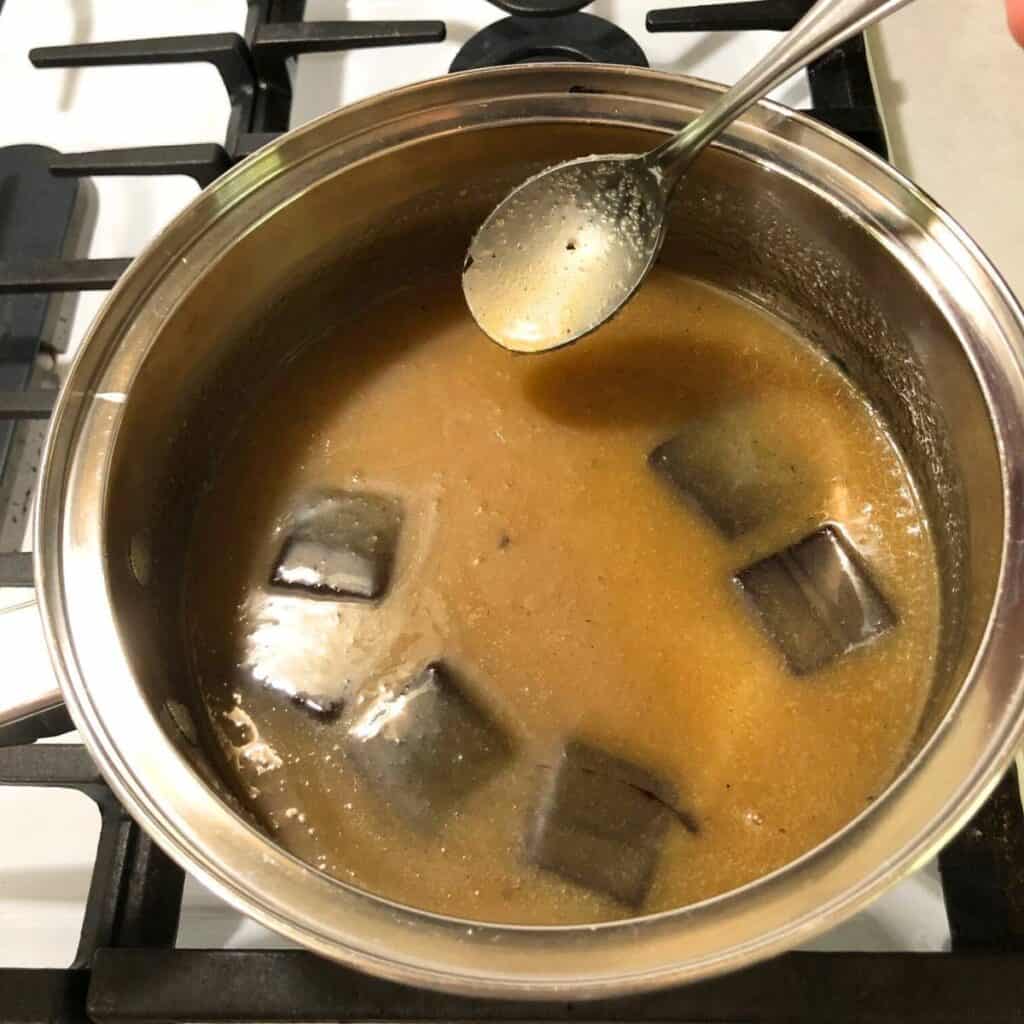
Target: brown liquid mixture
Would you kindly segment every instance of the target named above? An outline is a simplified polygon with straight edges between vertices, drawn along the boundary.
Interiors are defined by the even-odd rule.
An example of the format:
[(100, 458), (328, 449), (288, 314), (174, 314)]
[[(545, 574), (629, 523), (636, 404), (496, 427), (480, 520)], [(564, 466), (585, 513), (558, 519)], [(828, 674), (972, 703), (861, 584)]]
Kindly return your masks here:
[[(306, 351), (282, 375), (257, 416), (233, 440), (197, 517), (185, 613), (198, 679), (233, 785), (249, 808), (286, 848), (332, 875), (400, 902), (470, 919), (535, 924), (591, 922), (630, 915), (631, 907), (523, 861), (524, 841), (540, 787), (562, 742), (576, 737), (669, 780), (696, 834), (675, 821), (667, 828), (643, 913), (673, 908), (729, 890), (781, 866), (822, 841), (862, 811), (893, 778), (907, 752), (931, 680), (938, 627), (938, 581), (929, 531), (907, 470), (869, 406), (829, 362), (752, 305), (659, 269), (619, 317), (577, 346), (539, 357), (514, 357), (483, 338), (466, 311), (457, 280), (438, 282), (426, 310), (405, 298), (370, 309)], [(508, 763), (426, 831), (410, 825), (354, 767), (343, 746), (344, 718), (320, 718), (287, 698), (293, 691), (339, 696), (415, 674), (437, 658), (456, 665), (472, 698), (507, 732), (513, 752)], [(899, 620), (887, 633), (805, 676), (793, 675), (731, 578), (738, 570), (795, 542), (826, 521), (841, 524)], [(391, 585), (379, 602), (323, 600), (268, 584), (290, 510), (303, 496), (326, 488), (397, 496), (405, 509)], [(724, 417), (723, 458), (751, 436), (790, 462), (793, 476), (762, 525), (729, 540), (650, 469), (647, 453), (696, 417)]]

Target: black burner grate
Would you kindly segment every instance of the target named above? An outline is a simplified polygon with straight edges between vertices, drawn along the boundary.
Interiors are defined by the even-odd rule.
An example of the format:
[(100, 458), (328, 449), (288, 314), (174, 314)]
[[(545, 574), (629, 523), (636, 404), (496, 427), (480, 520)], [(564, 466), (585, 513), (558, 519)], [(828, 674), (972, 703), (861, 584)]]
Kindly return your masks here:
[[(954, 951), (942, 954), (793, 953), (728, 978), (659, 994), (615, 1002), (524, 1004), (443, 996), (377, 981), (299, 951), (187, 950), (175, 948), (184, 875), (125, 814), (80, 746), (30, 745), (38, 735), (59, 735), (71, 726), (60, 708), (0, 734), (0, 784), (72, 788), (90, 796), (100, 808), (102, 825), (79, 950), (70, 969), (0, 969), (0, 1023), (56, 1021), (494, 1021), (677, 1021), (992, 1022), (1024, 1021), (1024, 819), (1015, 771), (939, 859)], [(59, 154), (38, 146), (0, 150), (0, 474), (12, 422), (48, 417), (55, 392), (25, 390), (37, 348), (45, 336), (50, 293), (110, 288), (130, 261), (63, 259), (80, 176), (189, 174), (202, 186), (287, 127), (292, 96), (285, 61), (296, 54), (442, 40), (446, 29), (441, 21), (303, 22), (304, 0), (249, 0), (246, 32), (45, 48), (31, 53), (38, 67), (201, 61), (215, 65), (233, 106), (224, 143)], [(453, 68), (551, 57), (647, 64), (639, 44), (605, 19), (576, 12), (587, 3), (558, 0), (492, 0), (511, 15), (469, 41)], [(813, 114), (885, 155), (885, 144), (862, 39), (855, 38), (810, 68)], [(805, 12), (810, 0), (760, 0), (744, 3), (703, 4), (649, 12), (647, 27), (651, 32), (787, 29)], [(32, 586), (31, 556), (0, 553), (0, 585)]]
[[(877, 104), (863, 36), (856, 36), (811, 64), (808, 73), (813, 105), (808, 113), (841, 132), (852, 137), (881, 156), (888, 157), (887, 144)], [(736, 31), (763, 30), (787, 31), (812, 7), (813, 0), (746, 0), (746, 2), (691, 4), (680, 7), (650, 11), (645, 21), (650, 32)]]
[[(37, 48), (28, 55), (37, 68), (56, 68), (195, 63), (209, 63), (217, 69), (232, 106), (224, 145), (208, 144), (147, 147), (56, 155), (49, 166), (54, 175), (72, 177), (103, 175), (189, 175), (203, 187), (232, 165), (287, 129), (291, 103), (291, 86), (284, 61), (302, 54), (443, 41), (446, 29), (442, 21), (303, 22), (305, 0), (249, 0), (245, 35), (226, 33), (93, 43)], [(31, 293), (110, 288), (130, 260), (89, 260), (29, 262), (6, 255), (6, 262), (0, 265), (0, 293)]]
[(493, 5), (513, 15), (543, 17), (562, 15), (574, 12), (588, 5), (591, 0), (489, 0)]
[[(15, 259), (38, 261), (38, 265), (61, 256), (68, 243), (79, 190), (77, 181), (61, 181), (47, 174), (48, 163), (60, 154), (43, 146), (25, 145), (0, 149), (0, 262)], [(52, 396), (26, 393), (42, 338), (47, 332), (50, 310), (47, 296), (29, 291), (5, 293), (3, 275), (0, 269), (0, 478), (6, 467), (15, 419), (45, 415)]]
[(258, 1021), (288, 1024), (301, 1021), (522, 1022), (808, 1021), (841, 1024), (1000, 1024), (1024, 1020), (1024, 826), (1015, 771), (1009, 774), (990, 801), (942, 855), (943, 879), (954, 942), (952, 953), (792, 953), (725, 978), (646, 996), (592, 1003), (520, 1003), (445, 996), (376, 980), (297, 950), (198, 950), (174, 948), (184, 875), (125, 814), (80, 746), (39, 745), (0, 749), (0, 784), (66, 787), (94, 798), (103, 816), (96, 863), (79, 949), (70, 969), (0, 969), (0, 1022), (117, 1022)]
[(495, 66), (548, 60), (615, 63), (643, 67), (648, 67), (647, 58), (638, 43), (623, 30), (606, 19), (583, 13), (573, 13), (554, 16), (550, 12), (543, 17), (509, 17), (489, 25), (471, 37), (458, 52), (450, 67), (452, 72)]

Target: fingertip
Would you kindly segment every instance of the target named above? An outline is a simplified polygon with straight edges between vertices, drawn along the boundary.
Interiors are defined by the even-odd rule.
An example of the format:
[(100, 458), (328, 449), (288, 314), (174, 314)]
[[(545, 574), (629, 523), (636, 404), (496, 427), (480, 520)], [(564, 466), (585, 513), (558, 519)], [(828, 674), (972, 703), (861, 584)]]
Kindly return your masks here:
[(1007, 19), (1011, 33), (1020, 46), (1024, 46), (1024, 0), (1006, 0)]

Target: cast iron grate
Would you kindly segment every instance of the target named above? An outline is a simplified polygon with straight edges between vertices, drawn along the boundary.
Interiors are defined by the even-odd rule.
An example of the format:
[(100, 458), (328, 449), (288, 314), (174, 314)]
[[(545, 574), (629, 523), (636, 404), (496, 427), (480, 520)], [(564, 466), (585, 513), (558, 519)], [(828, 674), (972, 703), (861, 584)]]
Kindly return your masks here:
[(67, 787), (81, 791), (97, 801), (102, 822), (91, 890), (76, 958), (68, 969), (0, 969), (0, 1022), (86, 1021), (184, 1022), (191, 1021), (369, 1021), (605, 1022), (724, 1021), (770, 1022), (803, 1021), (868, 1024), (996, 1024), (1024, 1020), (1024, 825), (1015, 770), (942, 856), (943, 882), (954, 947), (949, 953), (791, 953), (725, 978), (651, 995), (591, 1003), (518, 1003), (447, 996), (379, 981), (298, 950), (199, 950), (175, 948), (184, 875), (123, 811), (80, 746), (46, 744), (0, 748), (0, 784)]
[(629, 34), (606, 18), (575, 11), (586, 4), (559, 3), (555, 0), (534, 0), (511, 3), (491, 0), (503, 9), (521, 11), (532, 7), (532, 15), (508, 17), (491, 23), (469, 38), (456, 55), (448, 70), (457, 72), (499, 65), (549, 61), (571, 61), (610, 63), (647, 68), (648, 61), (643, 49)]
[[(887, 144), (875, 94), (863, 36), (856, 36), (809, 65), (808, 72), (813, 105), (808, 113), (841, 132), (853, 138), (883, 157), (888, 157)], [(734, 31), (763, 30), (785, 31), (792, 27), (812, 5), (815, 0), (746, 0), (742, 2), (695, 4), (650, 11), (645, 21), (650, 32)]]
[[(184, 875), (127, 816), (80, 746), (31, 744), (39, 736), (57, 736), (71, 728), (66, 712), (59, 708), (0, 733), (0, 784), (72, 788), (97, 801), (102, 824), (79, 949), (69, 969), (0, 969), (0, 1022), (93, 1021), (426, 1021), (719, 1021), (998, 1022), (1024, 1020), (1024, 819), (1015, 771), (1009, 774), (986, 805), (939, 859), (954, 950), (935, 954), (793, 953), (724, 979), (645, 997), (589, 1004), (523, 1004), (449, 997), (377, 981), (298, 951), (175, 949)], [(44, 48), (30, 54), (37, 67), (203, 61), (215, 65), (233, 106), (224, 143), (63, 154), (35, 145), (0, 150), (0, 182), (11, 183), (21, 201), (0, 206), (0, 456), (1, 477), (12, 423), (49, 416), (56, 392), (26, 389), (47, 320), (49, 296), (57, 292), (110, 288), (131, 261), (63, 259), (80, 177), (105, 174), (190, 175), (202, 186), (287, 127), (291, 96), (286, 60), (298, 54), (443, 40), (446, 28), (440, 21), (303, 22), (305, 0), (250, 0), (244, 35), (222, 34)], [(813, 114), (884, 155), (887, 151), (862, 40), (857, 37), (810, 68)], [(785, 30), (809, 7), (809, 0), (757, 0), (650, 11), (647, 27), (656, 31)], [(559, 33), (586, 3), (561, 0), (492, 0), (523, 30), (543, 43), (545, 26)], [(619, 53), (578, 57), (646, 64), (637, 42), (595, 17), (588, 30), (618, 43)], [(32, 586), (31, 557), (22, 552), (0, 553), (0, 586)]]

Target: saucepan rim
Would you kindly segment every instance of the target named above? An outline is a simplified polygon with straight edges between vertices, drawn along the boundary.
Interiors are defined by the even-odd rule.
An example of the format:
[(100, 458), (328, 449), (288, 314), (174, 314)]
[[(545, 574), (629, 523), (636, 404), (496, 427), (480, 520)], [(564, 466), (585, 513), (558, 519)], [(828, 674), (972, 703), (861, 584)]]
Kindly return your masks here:
[(210, 266), (240, 235), (331, 172), (429, 136), (515, 123), (576, 120), (669, 130), (704, 105), (721, 87), (700, 80), (615, 65), (544, 64), (468, 72), (405, 87), (325, 116), (265, 147), (202, 192), (130, 266), (97, 316), (56, 407), (44, 459), (35, 537), (36, 581), (47, 641), (69, 710), (90, 752), (121, 802), (165, 850), (209, 888), (246, 914), (320, 954), (393, 980), (466, 994), (535, 998), (619, 996), (734, 969), (800, 943), (846, 918), (889, 885), (919, 867), (966, 822), (1005, 771), (1024, 732), (1024, 683), (1021, 676), (1024, 605), (1016, 595), (1024, 564), (1024, 507), (1019, 493), (1024, 474), (1024, 317), (1004, 282), (963, 230), (921, 191), (878, 158), (828, 128), (776, 104), (761, 103), (732, 128), (720, 145), (793, 176), (847, 207), (876, 239), (913, 268), (960, 337), (988, 406), (1001, 461), (1004, 525), (999, 584), (981, 647), (957, 701), (909, 768), (871, 808), (821, 846), (764, 879), (696, 906), (624, 922), (560, 928), (513, 927), (458, 921), (402, 907), (334, 881), (273, 845), (227, 806), (193, 769), (186, 738), (166, 731), (141, 691), (121, 642), (109, 587), (103, 524), (111, 458), (135, 375), (164, 324)]

